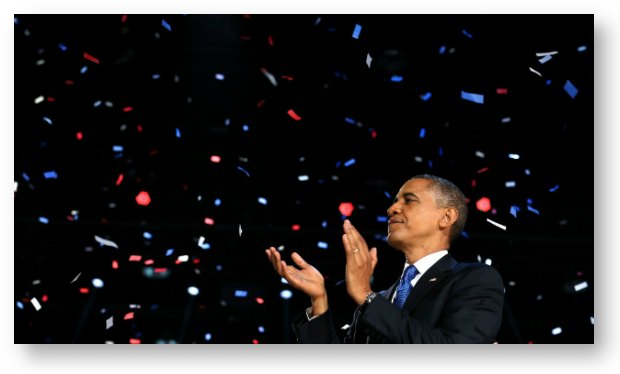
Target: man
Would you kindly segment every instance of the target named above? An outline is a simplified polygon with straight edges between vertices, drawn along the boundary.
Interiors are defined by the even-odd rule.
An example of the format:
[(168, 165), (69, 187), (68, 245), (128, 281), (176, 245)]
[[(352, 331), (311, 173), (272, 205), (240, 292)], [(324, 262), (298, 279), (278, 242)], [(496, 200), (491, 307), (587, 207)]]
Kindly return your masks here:
[[(389, 210), (387, 243), (404, 254), (406, 262), (400, 280), (387, 290), (377, 293), (371, 289), (370, 279), (378, 260), (376, 247), (369, 250), (364, 239), (349, 221), (345, 219), (343, 241), (346, 257), (346, 282), (348, 294), (358, 305), (344, 343), (493, 343), (500, 328), (504, 294), (503, 282), (498, 272), (493, 267), (477, 263), (458, 263), (448, 252), (450, 243), (461, 234), (467, 217), (467, 207), (464, 195), (453, 183), (435, 176), (425, 174), (413, 177), (402, 186)], [(292, 259), (297, 266), (287, 265), (275, 248), (270, 247), (266, 253), (274, 268), (291, 286), (305, 292), (311, 299), (311, 307), (293, 322), (293, 328), (300, 343), (338, 343), (339, 339), (334, 327), (323, 276), (297, 253), (292, 253)]]

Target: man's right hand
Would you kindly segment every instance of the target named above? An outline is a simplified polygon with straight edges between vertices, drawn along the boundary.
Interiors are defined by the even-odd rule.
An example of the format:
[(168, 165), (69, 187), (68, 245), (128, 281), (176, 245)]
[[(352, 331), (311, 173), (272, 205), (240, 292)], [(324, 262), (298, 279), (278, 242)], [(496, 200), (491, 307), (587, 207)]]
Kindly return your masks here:
[(290, 256), (299, 269), (291, 265), (287, 265), (285, 261), (281, 259), (280, 253), (273, 247), (271, 247), (265, 251), (268, 258), (272, 264), (276, 272), (285, 279), (293, 287), (307, 294), (311, 298), (312, 304), (312, 315), (315, 316), (325, 313), (328, 307), (324, 278), (318, 270), (304, 260), (300, 255), (295, 252)]

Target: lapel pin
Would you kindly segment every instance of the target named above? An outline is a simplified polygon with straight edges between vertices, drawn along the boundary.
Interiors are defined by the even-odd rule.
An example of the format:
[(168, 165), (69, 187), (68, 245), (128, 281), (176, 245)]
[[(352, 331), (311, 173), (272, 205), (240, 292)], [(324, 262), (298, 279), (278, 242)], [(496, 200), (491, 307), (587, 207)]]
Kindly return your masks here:
[(430, 282), (434, 282), (438, 279), (436, 278), (432, 278), (428, 281)]

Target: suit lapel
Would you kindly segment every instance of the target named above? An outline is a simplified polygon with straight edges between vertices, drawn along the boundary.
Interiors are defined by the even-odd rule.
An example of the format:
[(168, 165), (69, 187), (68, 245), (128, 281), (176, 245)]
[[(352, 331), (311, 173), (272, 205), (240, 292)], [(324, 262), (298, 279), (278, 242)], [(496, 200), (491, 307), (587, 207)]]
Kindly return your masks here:
[(425, 272), (423, 276), (417, 282), (404, 304), (403, 309), (408, 311), (412, 311), (426, 295), (430, 291), (439, 284), (452, 272), (453, 268), (457, 263), (455, 259), (449, 254), (447, 254)]

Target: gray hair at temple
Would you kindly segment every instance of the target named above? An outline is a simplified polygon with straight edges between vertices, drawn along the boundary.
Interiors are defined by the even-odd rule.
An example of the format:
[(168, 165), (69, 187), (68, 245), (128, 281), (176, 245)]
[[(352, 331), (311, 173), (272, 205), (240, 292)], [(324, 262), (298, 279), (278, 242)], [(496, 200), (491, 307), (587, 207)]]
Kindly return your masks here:
[(449, 237), (450, 242), (453, 242), (462, 232), (466, 222), (468, 214), (468, 209), (466, 199), (461, 190), (453, 183), (443, 178), (428, 174), (421, 174), (413, 177), (409, 180), (418, 179), (426, 179), (430, 181), (429, 187), (433, 195), (437, 207), (440, 208), (452, 207), (456, 209), (458, 213), (458, 217), (451, 229)]

